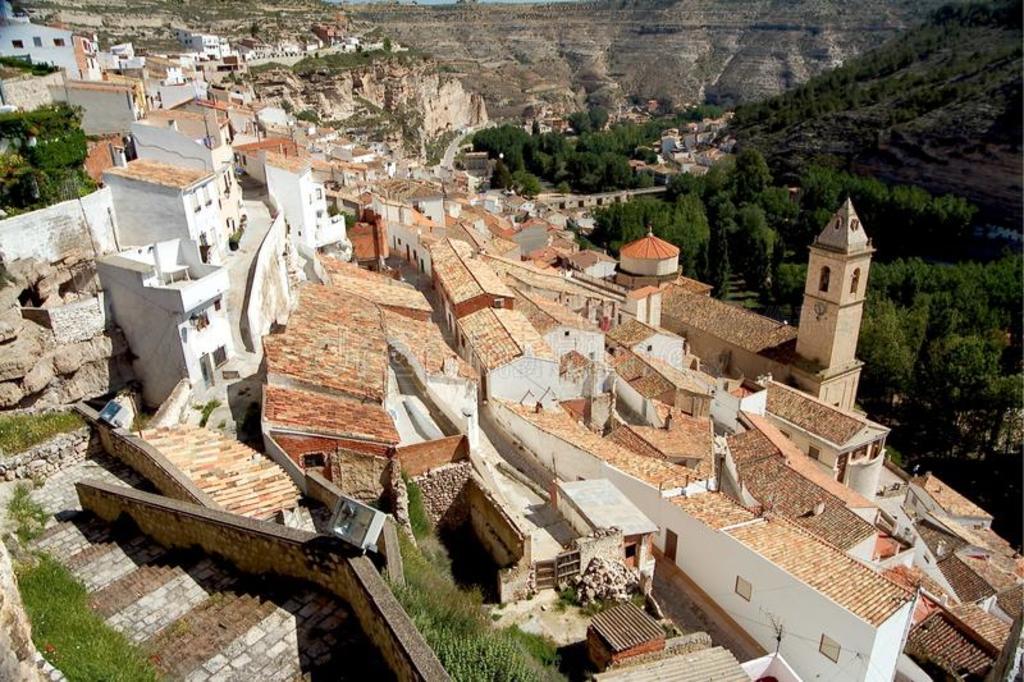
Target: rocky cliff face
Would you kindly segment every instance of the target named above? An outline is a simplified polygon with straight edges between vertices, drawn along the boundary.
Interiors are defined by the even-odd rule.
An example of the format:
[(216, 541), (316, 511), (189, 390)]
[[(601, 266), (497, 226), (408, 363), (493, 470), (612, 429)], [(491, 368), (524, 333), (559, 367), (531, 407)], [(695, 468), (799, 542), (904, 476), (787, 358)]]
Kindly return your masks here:
[(256, 76), (255, 86), (259, 95), (267, 101), (288, 102), (295, 111), (313, 108), (323, 121), (354, 129), (372, 129), (393, 144), (400, 144), (410, 151), (422, 151), (426, 144), (449, 131), (481, 124), (487, 121), (487, 109), (481, 94), (467, 92), (458, 79), (440, 72), (435, 62), (419, 60), (411, 64), (390, 60), (381, 60), (369, 65), (345, 70), (334, 70), (326, 67), (299, 73), (284, 68), (271, 70)]
[(878, 0), (850, 3), (833, 0), (767, 0), (739, 3), (710, 0), (612, 0), (594, 3), (561, 3), (550, 5), (480, 5), (418, 6), (379, 4), (356, 7), (350, 15), (378, 26), (402, 42), (427, 51), (464, 77), (466, 84), (484, 95), (495, 116), (519, 115), (527, 107), (539, 104), (571, 109), (587, 100), (609, 104), (626, 97), (659, 98), (675, 104), (711, 99), (740, 101), (769, 96), (881, 43), (940, 4), (940, 0), (911, 3)]

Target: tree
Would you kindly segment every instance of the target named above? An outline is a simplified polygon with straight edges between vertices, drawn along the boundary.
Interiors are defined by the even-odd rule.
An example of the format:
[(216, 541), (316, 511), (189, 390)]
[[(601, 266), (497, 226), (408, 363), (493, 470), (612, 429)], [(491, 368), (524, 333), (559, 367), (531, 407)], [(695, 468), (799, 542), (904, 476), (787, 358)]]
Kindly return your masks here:
[(538, 178), (534, 175), (526, 171), (520, 170), (512, 174), (511, 179), (511, 184), (520, 194), (530, 197), (535, 196), (541, 191), (542, 187)]
[(491, 187), (499, 189), (505, 189), (511, 187), (513, 183), (513, 177), (507, 166), (500, 158), (496, 163), (491, 179)]
[(383, 40), (383, 47), (384, 51), (390, 53), (392, 50), (392, 43), (389, 37), (385, 37)]
[(588, 115), (590, 122), (590, 128), (595, 131), (603, 131), (608, 122), (609, 116), (607, 110), (601, 107), (594, 107), (589, 110)]
[(744, 150), (736, 157), (735, 168), (733, 178), (735, 198), (738, 203), (754, 201), (761, 193), (771, 185), (772, 177), (766, 161), (760, 152), (753, 148)]
[(578, 111), (570, 114), (568, 118), (569, 123), (573, 130), (579, 135), (590, 131), (592, 126), (590, 117), (588, 111)]
[(737, 229), (731, 252), (735, 257), (736, 264), (743, 276), (748, 288), (762, 292), (768, 282), (771, 269), (771, 259), (777, 234), (768, 227), (764, 212), (760, 207), (752, 204), (746, 204), (740, 208), (737, 214)]
[(534, 118), (531, 128), (531, 133), (535, 138), (541, 135), (540, 123), (538, 119)]
[(713, 294), (717, 297), (722, 298), (727, 294), (730, 274), (728, 239), (725, 229), (721, 225), (716, 225), (711, 228), (711, 232), (707, 258), (709, 275), (708, 281), (713, 287)]

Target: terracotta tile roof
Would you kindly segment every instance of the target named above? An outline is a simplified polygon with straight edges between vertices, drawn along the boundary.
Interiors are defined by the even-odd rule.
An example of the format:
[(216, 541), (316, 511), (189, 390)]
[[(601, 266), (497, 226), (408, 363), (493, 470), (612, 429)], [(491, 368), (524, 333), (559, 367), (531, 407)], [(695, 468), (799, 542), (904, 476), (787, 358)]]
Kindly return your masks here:
[(502, 366), (526, 353), (528, 348), (532, 356), (554, 361), (555, 357), (551, 349), (525, 316), (519, 310), (484, 308), (459, 319), (458, 323), (474, 353), (485, 368), (492, 370)]
[(400, 443), (400, 437), (389, 415), (380, 404), (355, 400), (304, 390), (275, 385), (265, 385), (264, 390), (264, 420), (273, 427), (292, 429), (305, 433), (338, 437), (346, 437), (393, 445)]
[(697, 494), (672, 498), (672, 503), (690, 516), (711, 528), (718, 530), (757, 519), (756, 515), (723, 493), (717, 492), (706, 492)]
[(647, 298), (654, 294), (658, 294), (662, 291), (658, 286), (649, 285), (636, 289), (630, 290), (627, 294), (627, 298), (634, 300), (638, 300)]
[(305, 284), (299, 290), (299, 302), (283, 331), (263, 337), (268, 375), (283, 375), (312, 389), (340, 393), (356, 398), (384, 402), (387, 378), (387, 347), (380, 309), (369, 301), (341, 290), (321, 285)]
[(981, 577), (989, 585), (998, 592), (1012, 587), (1020, 581), (1020, 577), (1005, 571), (991, 556), (977, 556), (964, 550), (960, 555), (965, 564)]
[(420, 321), (392, 311), (384, 310), (384, 326), (389, 345), (400, 345), (413, 354), (424, 367), (426, 371), (435, 374), (443, 373), (446, 361), (454, 362), (459, 376), (472, 380), (478, 379), (479, 374), (450, 348), (437, 325), (431, 321)]
[(992, 519), (992, 515), (987, 512), (929, 472), (927, 475), (912, 478), (910, 482), (925, 490), (944, 511), (954, 516), (978, 517)]
[(740, 307), (728, 304), (706, 295), (695, 293), (677, 285), (671, 284), (663, 288), (662, 309), (663, 318), (670, 317), (689, 327), (705, 332), (717, 338), (754, 353), (760, 353), (797, 339), (797, 328), (760, 315)]
[(116, 84), (104, 82), (88, 81), (66, 80), (63, 87), (74, 90), (89, 90), (107, 92), (120, 94), (131, 93), (133, 89), (132, 86), (124, 84)]
[(659, 260), (678, 257), (680, 252), (679, 248), (649, 232), (646, 236), (623, 245), (620, 250), (620, 258), (629, 258)]
[(750, 678), (731, 651), (721, 646), (714, 647), (646, 661), (637, 665), (617, 666), (594, 676), (595, 682), (749, 682)]
[[(645, 454), (675, 461), (696, 459), (701, 461), (701, 468), (710, 476), (713, 451), (713, 432), (710, 418), (698, 418), (674, 411), (669, 428), (661, 428), (623, 424), (611, 434), (612, 438), (624, 446), (641, 454)], [(621, 432), (620, 439), (615, 437)], [(643, 444), (636, 442), (637, 437)]]
[(513, 298), (513, 293), (484, 261), (473, 257), (471, 247), (463, 241), (447, 238), (430, 245), (432, 265), (436, 277), (455, 305), (480, 296), (489, 296)]
[(849, 411), (843, 411), (794, 388), (773, 381), (768, 384), (767, 407), (768, 412), (794, 425), (841, 447), (845, 445), (866, 428), (875, 427), (881, 432), (888, 432), (885, 428)]
[[(843, 550), (849, 550), (868, 538), (877, 536), (877, 530), (869, 523), (848, 508), (842, 500), (787, 465), (786, 457), (762, 431), (751, 430), (730, 437), (728, 441), (741, 482), (764, 507), (791, 520), (832, 545)], [(821, 511), (816, 514), (815, 509), (819, 504)]]
[(973, 675), (983, 677), (995, 661), (996, 655), (981, 637), (965, 631), (965, 627), (946, 611), (940, 609), (913, 628), (909, 635), (905, 650), (909, 654), (933, 660), (958, 676)]
[(612, 300), (609, 296), (601, 294), (591, 289), (584, 287), (553, 270), (542, 270), (530, 264), (484, 253), (482, 259), (489, 264), (494, 271), (514, 286), (524, 285), (534, 290), (547, 291), (556, 295), (561, 294), (593, 299)]
[(584, 369), (592, 364), (591, 360), (577, 351), (571, 350), (561, 356), (560, 361), (560, 373), (564, 374), (578, 370)]
[(637, 353), (624, 346), (617, 346), (610, 361), (616, 373), (643, 397), (656, 399), (676, 390), (682, 390), (700, 395), (710, 396), (710, 387), (691, 370), (680, 370), (657, 359)]
[(914, 591), (919, 587), (936, 599), (941, 599), (949, 595), (947, 591), (921, 569), (915, 566), (896, 565), (883, 571), (884, 575), (909, 591)]
[(760, 415), (743, 413), (743, 418), (749, 422), (753, 428), (761, 432), (785, 456), (786, 464), (796, 472), (840, 499), (851, 509), (877, 508), (876, 504), (837, 480), (814, 460), (808, 456), (766, 418)]
[(950, 612), (994, 647), (1001, 650), (1009, 636), (1010, 630), (1010, 624), (984, 610), (976, 604), (960, 604), (950, 608)]
[(584, 249), (566, 257), (567, 261), (578, 268), (583, 269), (590, 267), (600, 262), (609, 262), (613, 263), (617, 262), (614, 258), (601, 251), (590, 249)]
[(944, 558), (967, 544), (964, 540), (947, 529), (935, 524), (928, 520), (920, 520), (913, 525), (915, 529), (930, 550), (939, 559)]
[(618, 469), (659, 489), (668, 489), (684, 487), (692, 481), (686, 468), (654, 458), (644, 457), (624, 448), (610, 440), (601, 437), (576, 421), (562, 409), (537, 411), (534, 407), (504, 401), (498, 401), (540, 430), (588, 452)]
[(517, 298), (516, 308), (523, 313), (539, 333), (543, 335), (556, 328), (561, 327), (596, 333), (601, 333), (597, 327), (581, 316), (561, 304), (521, 288), (511, 287)]
[(997, 593), (996, 602), (1000, 609), (1010, 617), (1015, 619), (1020, 616), (1024, 607), (1024, 585), (1020, 584)]
[(975, 602), (995, 594), (996, 590), (990, 585), (955, 553), (937, 562), (938, 569), (962, 602)]
[(233, 145), (233, 151), (243, 153), (264, 150), (270, 150), (279, 154), (283, 154), (289, 156), (297, 156), (303, 150), (292, 140), (288, 138), (278, 137), (269, 137), (259, 141), (238, 145)]
[(906, 590), (806, 531), (786, 520), (774, 518), (768, 521), (735, 527), (726, 531), (734, 538), (790, 574), (872, 625), (879, 626), (903, 605), (912, 599), (912, 595)]
[(411, 179), (395, 178), (380, 181), (374, 185), (374, 192), (387, 199), (405, 202), (419, 198), (438, 198), (443, 196), (443, 190), (440, 186), (427, 182)]
[(681, 275), (670, 284), (672, 284), (694, 294), (707, 295), (713, 290), (713, 286), (699, 281), (695, 279), (689, 278)]
[(142, 434), (143, 439), (162, 454), (204, 492), (226, 511), (248, 517), (267, 520), (274, 518), (279, 511), (293, 509), (298, 505), (300, 492), (288, 474), (268, 457), (248, 447), (236, 440), (227, 438), (217, 432), (192, 426), (179, 425), (174, 427), (148, 430)]
[(671, 332), (660, 330), (652, 326), (634, 319), (632, 319), (622, 324), (618, 325), (607, 333), (607, 338), (630, 348), (660, 333), (671, 336), (677, 336)]
[(266, 163), (277, 168), (288, 171), (295, 174), (302, 174), (311, 168), (311, 161), (308, 157), (298, 156), (289, 156), (273, 151), (267, 151), (266, 156)]
[(424, 295), (410, 284), (404, 283), (382, 274), (362, 268), (356, 265), (325, 256), (319, 257), (325, 270), (329, 274), (332, 287), (366, 299), (381, 306), (395, 310), (409, 310), (430, 313), (434, 310)]
[(107, 169), (104, 173), (104, 177), (115, 176), (137, 181), (160, 185), (183, 190), (203, 181), (212, 180), (214, 176), (212, 172), (205, 170), (172, 165), (150, 160), (139, 159), (130, 162), (125, 166), (117, 166)]

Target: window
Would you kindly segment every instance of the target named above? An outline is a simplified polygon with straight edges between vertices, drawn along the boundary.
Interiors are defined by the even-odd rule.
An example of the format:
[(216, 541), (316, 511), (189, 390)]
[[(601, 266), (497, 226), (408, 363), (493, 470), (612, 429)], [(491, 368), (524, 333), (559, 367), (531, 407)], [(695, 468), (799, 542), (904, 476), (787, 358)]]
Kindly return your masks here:
[(859, 281), (861, 272), (860, 268), (856, 268), (853, 273), (851, 280), (850, 291), (851, 295), (857, 293), (859, 286)]
[(21, 40), (12, 40), (12, 46), (19, 49), (24, 48), (24, 42)]
[(819, 291), (827, 292), (829, 288), (830, 278), (830, 268), (826, 266), (821, 269), (819, 283)]
[(752, 592), (752, 584), (738, 575), (735, 582), (735, 592), (745, 600), (749, 602), (751, 600)]
[(653, 352), (653, 345), (649, 344), (648, 346), (647, 344), (647, 352)]
[(220, 300), (219, 298), (214, 301), (214, 310), (219, 311), (221, 310), (222, 306), (221, 298)]
[(202, 330), (209, 326), (209, 315), (205, 312), (198, 313), (192, 316), (193, 327), (194, 326), (196, 330)]
[(302, 464), (303, 468), (313, 468), (325, 466), (326, 458), (324, 453), (314, 452), (316, 453), (307, 453), (302, 456)]
[(36, 47), (42, 47), (42, 38), (40, 37), (33, 37), (33, 45)]
[(493, 304), (493, 308), (495, 308), (499, 309), (504, 307), (504, 300), (499, 298), (494, 300)]
[(808, 446), (808, 456), (815, 460), (820, 460), (820, 453), (819, 449), (813, 446)]
[(567, 330), (565, 331), (564, 332), (564, 337), (568, 337), (570, 336), (570, 332)]
[(819, 646), (819, 652), (834, 662), (838, 662), (841, 650), (839, 643), (833, 640), (823, 633), (821, 639)]
[(637, 555), (637, 551), (638, 545), (635, 543), (633, 543), (625, 546), (625, 558), (630, 559), (635, 559)]
[(65, 45), (65, 40), (62, 38), (55, 38), (53, 41), (55, 47), (64, 47)]

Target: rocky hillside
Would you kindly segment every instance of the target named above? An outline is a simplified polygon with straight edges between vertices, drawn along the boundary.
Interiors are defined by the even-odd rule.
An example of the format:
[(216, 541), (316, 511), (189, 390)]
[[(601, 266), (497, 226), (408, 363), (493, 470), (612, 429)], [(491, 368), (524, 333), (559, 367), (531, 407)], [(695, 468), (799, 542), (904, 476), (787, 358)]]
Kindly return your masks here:
[(517, 5), (462, 4), (439, 6), (415, 6), (384, 3), (349, 7), (350, 15), (442, 60), (451, 71), (466, 75), (465, 83), (484, 95), (493, 117), (518, 116), (530, 105), (554, 104), (557, 108), (575, 108), (586, 101), (616, 105), (624, 95), (661, 99), (676, 104), (702, 100), (745, 101), (776, 94), (885, 41), (909, 25), (916, 23), (939, 1), (869, 0), (853, 3), (836, 0), (756, 0), (749, 2), (726, 2), (722, 0), (607, 0), (600, 2)]
[(345, 64), (348, 54), (303, 60), (291, 68), (275, 67), (254, 74), (254, 86), (262, 99), (269, 102), (287, 102), (293, 111), (314, 110), (322, 121), (355, 131), (372, 130), (377, 138), (404, 146), (407, 151), (422, 153), (431, 142), (456, 129), (479, 125), (487, 120), (487, 110), (481, 95), (468, 93), (458, 79), (440, 72), (435, 62), (422, 58), (391, 55), (354, 66)]
[(934, 193), (954, 193), (975, 202), (981, 210), (980, 219), (1019, 228), (1021, 221), (1022, 59), (1021, 0), (977, 3), (939, 9), (927, 22), (877, 49), (776, 98), (738, 108), (732, 128), (741, 144), (757, 147), (783, 172), (796, 172), (810, 160), (819, 160), (895, 182), (917, 184)]

